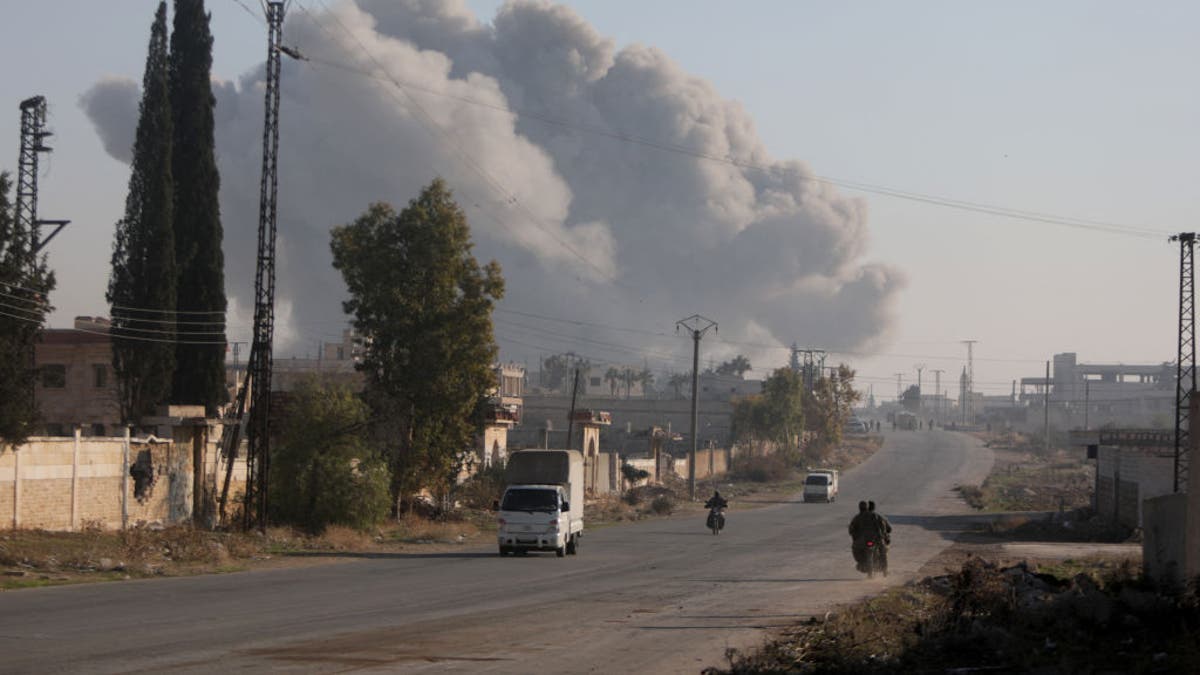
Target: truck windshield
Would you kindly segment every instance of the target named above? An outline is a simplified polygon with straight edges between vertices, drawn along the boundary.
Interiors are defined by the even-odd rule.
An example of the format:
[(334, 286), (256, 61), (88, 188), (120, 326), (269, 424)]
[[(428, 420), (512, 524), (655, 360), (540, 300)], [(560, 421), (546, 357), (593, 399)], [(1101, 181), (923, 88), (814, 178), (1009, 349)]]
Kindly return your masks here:
[(830, 478), (828, 475), (820, 474), (806, 476), (805, 485), (820, 486), (827, 486), (830, 482)]
[(513, 511), (538, 511), (553, 512), (557, 510), (558, 504), (558, 496), (556, 491), (544, 489), (511, 489), (506, 492), (500, 510)]

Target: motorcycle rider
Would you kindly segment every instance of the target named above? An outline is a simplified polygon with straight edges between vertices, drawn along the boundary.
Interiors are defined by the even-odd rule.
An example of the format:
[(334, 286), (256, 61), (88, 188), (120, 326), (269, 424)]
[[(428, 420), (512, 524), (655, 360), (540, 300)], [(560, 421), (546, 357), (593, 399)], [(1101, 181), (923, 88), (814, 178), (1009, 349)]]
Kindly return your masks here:
[(728, 502), (720, 494), (718, 490), (714, 490), (714, 495), (705, 502), (705, 507), (710, 509), (717, 508), (722, 509), (727, 508)]
[(875, 520), (868, 510), (868, 505), (866, 501), (859, 501), (858, 506), (859, 512), (852, 520), (848, 528), (852, 541), (852, 552), (856, 565), (856, 569), (861, 572), (865, 572), (866, 543), (875, 532)]
[(890, 545), (890, 535), (892, 531), (892, 526), (885, 516), (877, 512), (875, 502), (872, 500), (868, 502), (868, 513), (871, 518), (871, 526), (874, 531), (877, 543), (880, 547), (880, 557), (882, 564), (882, 572), (885, 577), (887, 574), (887, 552)]
[(705, 502), (705, 507), (710, 510), (706, 523), (707, 527), (714, 530), (714, 535), (718, 531), (723, 528), (724, 522), (723, 510), (728, 507), (728, 502), (720, 495), (719, 491), (714, 489), (714, 495)]

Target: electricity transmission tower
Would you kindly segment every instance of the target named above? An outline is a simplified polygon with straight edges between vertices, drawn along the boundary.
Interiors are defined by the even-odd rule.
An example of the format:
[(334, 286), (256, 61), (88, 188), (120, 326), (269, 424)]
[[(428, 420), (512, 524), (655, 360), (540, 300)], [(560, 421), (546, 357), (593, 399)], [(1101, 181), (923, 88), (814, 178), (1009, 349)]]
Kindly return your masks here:
[(285, 8), (283, 0), (271, 0), (265, 3), (268, 33), (268, 45), (266, 67), (263, 148), (256, 266), (254, 330), (247, 370), (236, 404), (237, 417), (225, 441), (226, 473), (220, 501), (220, 513), (223, 518), (234, 465), (237, 456), (239, 431), (246, 411), (246, 398), (251, 398), (247, 426), (247, 479), (243, 514), (244, 526), (263, 528), (267, 525), (268, 499), (271, 384), (273, 361), (274, 305), (276, 257), (277, 183), (281, 55), (286, 54), (295, 59), (303, 59), (298, 52), (281, 44)]
[(814, 389), (816, 381), (824, 371), (824, 364), (826, 356), (826, 351), (820, 349), (802, 348), (793, 343), (790, 364), (792, 371), (801, 374), (804, 390), (811, 393)]
[[(18, 229), (30, 233), (30, 258), (36, 261), (36, 255), (70, 221), (64, 220), (43, 220), (38, 218), (38, 190), (39, 154), (52, 152), (44, 142), (53, 133), (46, 129), (47, 106), (44, 96), (35, 96), (22, 101), (19, 106), (21, 113), (18, 175), (14, 213)], [(40, 233), (41, 227), (54, 226), (54, 230), (43, 238)]]
[(1187, 232), (1170, 237), (1170, 241), (1178, 241), (1180, 245), (1180, 280), (1175, 425), (1173, 490), (1178, 493), (1186, 488), (1188, 467), (1187, 455), (1190, 448), (1190, 406), (1192, 394), (1196, 388), (1196, 365), (1193, 256), (1195, 233)]
[(696, 314), (676, 322), (676, 332), (682, 327), (691, 334), (694, 342), (691, 417), (690, 431), (691, 439), (688, 468), (689, 478), (689, 495), (691, 500), (696, 500), (696, 488), (695, 467), (697, 448), (698, 407), (698, 394), (699, 390), (698, 377), (699, 351), (700, 340), (709, 329), (720, 332), (717, 323), (700, 315)]

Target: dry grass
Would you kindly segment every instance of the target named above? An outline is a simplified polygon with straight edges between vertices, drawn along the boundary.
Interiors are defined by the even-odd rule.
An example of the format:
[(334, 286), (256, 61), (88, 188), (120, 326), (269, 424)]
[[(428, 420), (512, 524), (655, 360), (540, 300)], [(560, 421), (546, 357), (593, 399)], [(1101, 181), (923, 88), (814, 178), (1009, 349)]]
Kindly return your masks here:
[(388, 527), (384, 534), (385, 539), (407, 543), (461, 543), (465, 540), (480, 535), (480, 527), (475, 523), (468, 520), (430, 520), (415, 516), (406, 516), (398, 522)]
[(1034, 511), (1067, 510), (1082, 508), (1090, 505), (1094, 486), (1094, 467), (1078, 452), (1058, 450), (1047, 455), (1039, 450), (1035, 451), (1023, 435), (1012, 433), (987, 438), (985, 442), (996, 454), (996, 461), (990, 474), (981, 486), (964, 486), (959, 489), (970, 505), (985, 511)]
[(136, 527), (121, 531), (105, 531), (95, 527), (87, 527), (79, 532), (50, 532), (39, 530), (10, 530), (0, 533), (0, 566), (8, 569), (1, 588), (27, 585), (27, 577), (64, 582), (80, 581), (95, 576), (106, 578), (127, 578), (188, 573), (196, 566), (220, 568), (264, 554), (264, 540), (248, 534), (211, 532), (185, 527), (155, 529)]

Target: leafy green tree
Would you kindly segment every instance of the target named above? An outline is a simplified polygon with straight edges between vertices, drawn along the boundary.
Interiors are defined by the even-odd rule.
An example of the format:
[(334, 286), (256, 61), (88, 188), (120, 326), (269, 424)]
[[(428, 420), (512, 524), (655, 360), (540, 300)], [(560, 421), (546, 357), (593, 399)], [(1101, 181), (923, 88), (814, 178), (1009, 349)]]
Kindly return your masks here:
[(496, 261), (481, 266), (472, 255), (469, 224), (443, 181), (437, 178), (399, 213), (383, 202), (373, 205), (353, 223), (333, 228), (332, 247), (335, 268), (342, 273), (351, 297), (342, 305), (367, 343), (359, 368), (365, 373), (374, 414), (385, 421), (392, 494), (398, 507), (404, 498), (424, 486), (444, 494), (453, 481), (464, 450), (472, 445), (487, 392), (495, 385), (492, 367), (498, 351), (493, 338), (491, 312), (505, 287)]
[(735, 403), (733, 417), (733, 432), (736, 439), (743, 441), (772, 441), (787, 451), (797, 447), (801, 433), (805, 427), (804, 394), (802, 377), (788, 368), (778, 368), (763, 382), (763, 394), (742, 398)]
[(218, 200), (220, 179), (214, 156), (214, 98), (211, 85), (212, 39), (204, 0), (175, 0), (169, 59), (170, 100), (172, 113), (172, 170), (175, 183), (173, 215), (175, 258), (178, 274), (176, 305), (184, 320), (195, 322), (179, 329), (179, 334), (193, 339), (180, 339), (175, 348), (176, 364), (172, 387), (172, 401), (182, 404), (204, 404), (211, 414), (228, 398), (224, 382), (224, 319), (226, 307), (222, 245), (223, 233)]
[(752, 369), (749, 359), (744, 356), (739, 354), (734, 359), (721, 363), (715, 370), (716, 374), (721, 375), (735, 375), (740, 378), (744, 377), (744, 373)]
[(0, 312), (0, 367), (0, 447), (21, 445), (33, 433), (40, 420), (33, 394), (37, 374), (33, 362), (35, 344), (43, 328), (46, 316), (52, 308), (48, 304), (48, 295), (55, 285), (54, 274), (48, 269), (45, 255), (38, 257), (32, 250), (32, 234), (16, 221), (9, 198), (11, 183), (7, 173), (0, 173), (0, 304), (6, 306)]
[(366, 404), (344, 385), (322, 383), (315, 378), (304, 379), (290, 394), (281, 421), (278, 442), (271, 447), (271, 520), (292, 524), (318, 534), (331, 524), (366, 529), (387, 517), (390, 504), (387, 463), (365, 443), (370, 412)]
[(169, 397), (175, 364), (175, 304), (177, 280), (173, 226), (172, 115), (169, 101), (166, 2), (159, 5), (152, 28), (145, 68), (130, 180), (123, 219), (117, 222), (112, 258), (112, 268), (106, 297), (111, 306), (113, 357), (122, 421), (133, 424)]
[(822, 377), (815, 382), (813, 392), (805, 398), (806, 415), (809, 422), (809, 429), (818, 432), (812, 447), (814, 452), (820, 454), (840, 444), (844, 426), (850, 417), (854, 404), (861, 399), (861, 392), (854, 389), (853, 382), (856, 372), (843, 363), (827, 377)]

